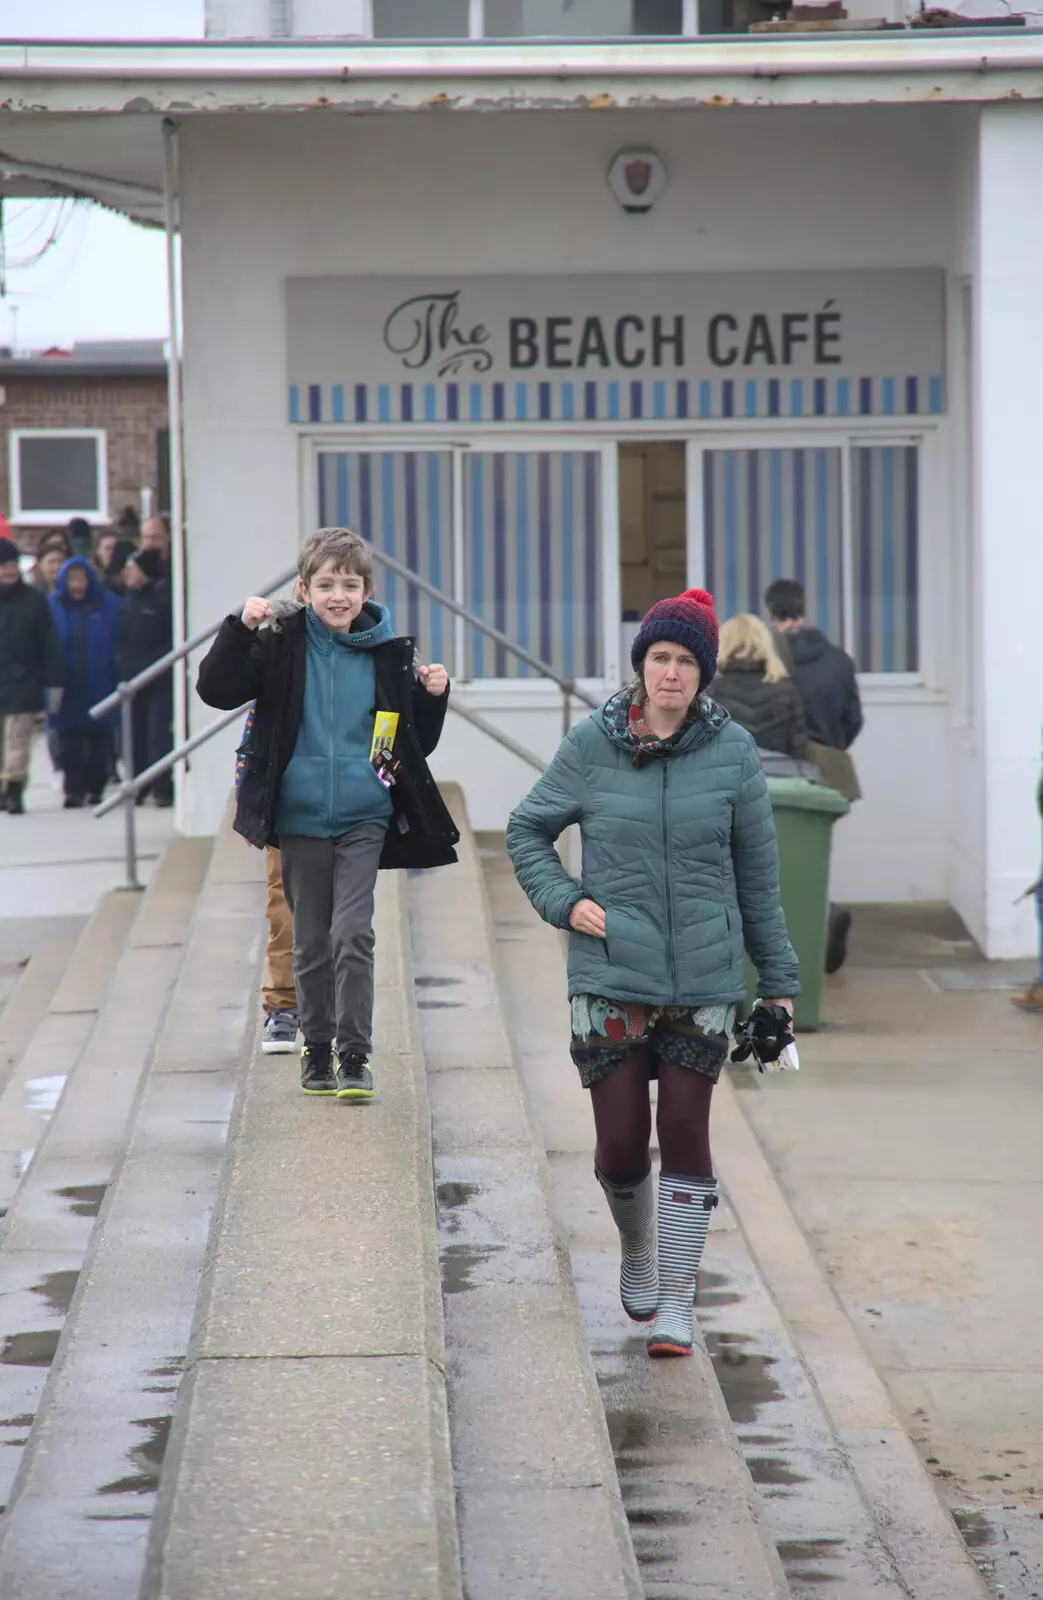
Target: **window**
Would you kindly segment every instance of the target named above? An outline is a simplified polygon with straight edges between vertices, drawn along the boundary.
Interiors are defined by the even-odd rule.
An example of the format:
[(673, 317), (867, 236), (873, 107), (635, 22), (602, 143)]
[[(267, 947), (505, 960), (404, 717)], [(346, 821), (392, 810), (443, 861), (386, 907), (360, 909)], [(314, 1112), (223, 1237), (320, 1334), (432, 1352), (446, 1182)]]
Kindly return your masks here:
[(918, 538), (919, 452), (916, 445), (887, 445), (852, 448), (853, 583), (855, 599), (854, 639), (848, 646), (860, 672), (914, 672), (919, 666), (918, 612), (920, 583)]
[[(919, 446), (915, 443), (857, 444), (792, 448), (709, 449), (703, 452), (703, 524), (705, 576), (723, 619), (745, 610), (762, 615), (764, 589), (777, 577), (792, 577), (805, 586), (808, 621), (849, 651), (860, 673), (914, 673), (920, 666), (919, 617)], [(844, 477), (844, 448), (848, 450), (848, 484)]]
[(372, 36), (376, 39), (423, 40), (481, 38), (563, 38), (592, 39), (639, 36), (670, 37), (696, 33), (698, 24), (696, 0), (637, 0), (372, 0)]
[[(510, 452), (470, 451), (465, 461), (465, 605), (564, 676), (599, 678), (603, 671), (600, 557), (600, 456), (593, 451), (530, 451)], [(467, 630), (466, 677), (514, 678), (531, 676), (531, 668), (472, 628)]]
[(373, 0), (373, 38), (378, 39), (445, 39), (469, 37), (469, 0)]
[(485, 0), (485, 37), (554, 37), (597, 38), (642, 35), (672, 36), (682, 34), (682, 0)]
[[(318, 456), (318, 510), (321, 525), (346, 525), (564, 675), (599, 678), (604, 670), (601, 538), (601, 457), (598, 451), (462, 450), (462, 505), (453, 508), (453, 451), (435, 450), (322, 450)], [(396, 630), (416, 637), (423, 659), (444, 661), (460, 677), (515, 679), (534, 675), (522, 661), (466, 623), (457, 624), (445, 608), (404, 579), (389, 573), (377, 562), (375, 596), (389, 607)], [(462, 538), (454, 540), (454, 509)]]
[(107, 516), (106, 434), (101, 430), (22, 430), (10, 434), (11, 521), (25, 525), (42, 525), (76, 516), (97, 520)]
[[(367, 541), (441, 589), (451, 592), (453, 577), (452, 515), (452, 457), (449, 451), (325, 451), (318, 456), (320, 526), (348, 526), (359, 532)], [(452, 619), (442, 606), (376, 563), (374, 571), (376, 598), (389, 607), (395, 631), (415, 637), (423, 660), (451, 663)]]

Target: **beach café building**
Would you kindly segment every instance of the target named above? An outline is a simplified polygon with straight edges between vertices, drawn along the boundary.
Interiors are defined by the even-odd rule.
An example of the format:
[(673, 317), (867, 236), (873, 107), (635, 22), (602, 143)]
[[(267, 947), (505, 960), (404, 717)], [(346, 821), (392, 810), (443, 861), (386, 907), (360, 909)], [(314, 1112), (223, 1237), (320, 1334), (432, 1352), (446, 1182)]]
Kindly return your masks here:
[[(865, 796), (835, 833), (836, 898), (951, 902), (990, 956), (1026, 954), (1035, 944), (1031, 903), (1014, 904), (1039, 870), (1039, 822), (1035, 805), (1043, 711), (1043, 382), (1043, 38), (1029, 27), (658, 39), (230, 40), (168, 45), (0, 44), (0, 166), (8, 193), (80, 191), (180, 233), (183, 384), (184, 529), (177, 550), (188, 636), (276, 577), (314, 526), (343, 522), (586, 690), (604, 696), (624, 679), (635, 622), (654, 599), (695, 584), (713, 590), (721, 617), (760, 608), (766, 583), (782, 574), (805, 582), (811, 619), (856, 658), (867, 720), (855, 752)], [(455, 701), (546, 760), (562, 734), (561, 690), (400, 576), (380, 576), (395, 625), (453, 673)], [(499, 829), (535, 772), (471, 722), (450, 717), (436, 770), (461, 782), (476, 826)], [(182, 820), (194, 832), (215, 827), (231, 785), (236, 728), (199, 750), (183, 783)], [(213, 717), (188, 694), (184, 716), (191, 730)]]

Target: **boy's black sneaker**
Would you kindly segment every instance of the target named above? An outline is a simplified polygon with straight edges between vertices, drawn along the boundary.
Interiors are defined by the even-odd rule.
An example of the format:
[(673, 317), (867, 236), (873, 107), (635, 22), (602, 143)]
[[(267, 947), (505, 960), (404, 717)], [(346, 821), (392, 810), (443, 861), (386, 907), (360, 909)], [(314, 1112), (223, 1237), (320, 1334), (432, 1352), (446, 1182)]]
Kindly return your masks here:
[(332, 1046), (328, 1043), (309, 1044), (305, 1043), (302, 1049), (301, 1089), (303, 1093), (315, 1095), (333, 1095), (337, 1093), (337, 1080), (334, 1073)]
[(359, 1101), (370, 1100), (373, 1096), (373, 1080), (366, 1056), (360, 1052), (347, 1052), (339, 1058), (336, 1080), (336, 1094), (338, 1098)]

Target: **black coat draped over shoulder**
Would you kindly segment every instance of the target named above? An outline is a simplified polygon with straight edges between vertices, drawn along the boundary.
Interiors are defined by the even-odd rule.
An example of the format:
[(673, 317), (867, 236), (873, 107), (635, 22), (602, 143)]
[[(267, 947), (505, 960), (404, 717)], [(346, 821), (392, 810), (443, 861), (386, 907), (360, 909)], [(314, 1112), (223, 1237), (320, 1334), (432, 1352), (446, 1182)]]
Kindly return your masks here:
[[(295, 748), (303, 712), (306, 666), (305, 612), (302, 608), (268, 627), (251, 631), (236, 613), (226, 618), (199, 669), (196, 689), (203, 701), (214, 708), (231, 710), (254, 701), (256, 710), (244, 749), (234, 828), (256, 847), (279, 844), (275, 827), (280, 785)], [(417, 682), (413, 639), (401, 636), (375, 646), (370, 653), (374, 664), (376, 709), (400, 715), (393, 753), (402, 767), (390, 794), (393, 810), (380, 862), (380, 868), (426, 868), (454, 863), (459, 835), (425, 760), (438, 744), (450, 694), (434, 697)]]

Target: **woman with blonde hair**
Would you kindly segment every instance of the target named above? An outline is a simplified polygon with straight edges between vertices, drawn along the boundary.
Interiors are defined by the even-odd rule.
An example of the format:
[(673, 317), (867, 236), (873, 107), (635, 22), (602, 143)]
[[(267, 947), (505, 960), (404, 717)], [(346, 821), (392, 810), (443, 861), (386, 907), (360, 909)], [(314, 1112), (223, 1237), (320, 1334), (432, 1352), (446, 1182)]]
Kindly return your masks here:
[(726, 709), (734, 720), (751, 734), (759, 748), (799, 759), (807, 757), (807, 729), (800, 695), (776, 651), (768, 626), (753, 614), (743, 613), (725, 622), (721, 627), (718, 672), (712, 688), (713, 699)]

